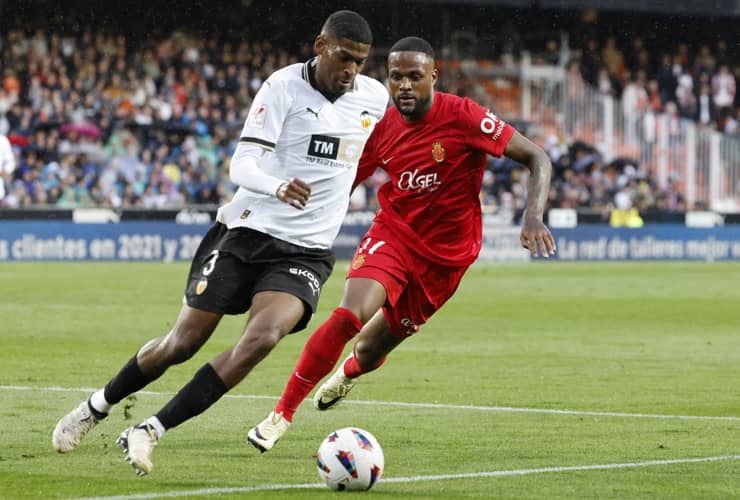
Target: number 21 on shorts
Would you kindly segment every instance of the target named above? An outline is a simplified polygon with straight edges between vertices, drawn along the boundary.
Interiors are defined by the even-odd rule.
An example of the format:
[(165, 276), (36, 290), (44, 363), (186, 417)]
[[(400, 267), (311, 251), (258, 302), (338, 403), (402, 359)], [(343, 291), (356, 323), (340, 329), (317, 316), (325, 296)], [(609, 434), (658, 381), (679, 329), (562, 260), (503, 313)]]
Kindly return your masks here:
[(380, 240), (373, 242), (372, 238), (367, 237), (361, 244), (358, 248), (352, 262), (352, 269), (357, 269), (363, 265), (365, 261), (367, 255), (371, 255), (386, 243), (384, 242), (386, 241)]

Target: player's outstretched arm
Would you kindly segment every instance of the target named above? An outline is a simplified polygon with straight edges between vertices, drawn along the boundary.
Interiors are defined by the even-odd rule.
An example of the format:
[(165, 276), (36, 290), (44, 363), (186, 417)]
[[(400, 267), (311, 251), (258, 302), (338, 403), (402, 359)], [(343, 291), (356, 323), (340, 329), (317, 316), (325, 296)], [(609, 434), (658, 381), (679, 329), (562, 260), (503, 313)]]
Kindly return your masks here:
[(527, 187), (527, 203), (520, 238), (523, 247), (528, 249), (534, 258), (541, 254), (545, 259), (554, 254), (556, 249), (553, 236), (542, 220), (549, 191), (552, 166), (549, 158), (544, 151), (518, 132), (515, 132), (503, 153), (508, 157), (527, 166), (530, 172)]

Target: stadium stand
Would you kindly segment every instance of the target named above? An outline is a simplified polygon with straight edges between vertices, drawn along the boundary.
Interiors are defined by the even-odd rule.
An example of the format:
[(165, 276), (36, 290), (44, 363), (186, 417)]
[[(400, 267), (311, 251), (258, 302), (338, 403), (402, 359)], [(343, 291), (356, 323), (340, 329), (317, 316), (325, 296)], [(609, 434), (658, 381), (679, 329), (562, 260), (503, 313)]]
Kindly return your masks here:
[[(740, 189), (740, 93), (740, 58), (729, 31), (694, 40), (641, 35), (638, 23), (628, 29), (593, 10), (560, 12), (555, 27), (541, 22), (536, 9), (512, 11), (526, 18), (518, 24), (508, 19), (495, 35), (471, 22), (459, 22), (467, 30), (447, 28), (440, 37), (440, 89), (477, 99), (504, 117), (549, 151), (556, 170), (550, 198), (551, 208), (588, 207), (598, 211), (606, 221), (612, 208), (638, 208), (641, 213), (702, 208), (719, 199), (736, 210)], [(131, 34), (110, 25), (101, 30), (62, 23), (63, 28), (34, 29), (19, 20), (0, 29), (0, 134), (9, 137), (16, 159), (14, 171), (0, 173), (4, 188), (0, 207), (56, 206), (175, 208), (193, 204), (217, 204), (230, 197), (234, 189), (228, 178), (228, 164), (250, 102), (262, 82), (275, 68), (310, 57), (311, 46), (276, 42), (266, 36), (254, 39), (228, 29), (225, 34), (194, 28)], [(489, 212), (519, 213), (524, 205), (526, 170), (504, 158), (489, 160), (481, 199)], [(373, 209), (375, 188), (385, 179), (379, 172), (352, 198), (353, 209)], [(381, 80), (385, 78), (382, 43), (365, 72)], [(463, 14), (452, 5), (441, 16), (453, 27)], [(712, 181), (712, 168), (720, 168), (723, 178)], [(434, 14), (415, 6), (424, 20)]]

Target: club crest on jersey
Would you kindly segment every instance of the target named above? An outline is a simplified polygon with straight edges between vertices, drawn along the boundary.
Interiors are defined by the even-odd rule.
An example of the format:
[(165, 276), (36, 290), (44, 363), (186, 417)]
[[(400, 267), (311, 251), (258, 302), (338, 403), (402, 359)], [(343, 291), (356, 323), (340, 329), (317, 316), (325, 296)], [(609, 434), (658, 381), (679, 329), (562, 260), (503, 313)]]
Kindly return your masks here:
[(372, 124), (372, 120), (368, 111), (366, 110), (365, 110), (361, 113), (360, 118), (361, 126), (365, 129), (369, 129)]
[(196, 285), (196, 290), (195, 290), (197, 295), (202, 295), (205, 291), (208, 285), (208, 281), (205, 279), (201, 279)]
[(441, 163), (445, 160), (446, 156), (446, 152), (441, 142), (434, 142), (432, 145), (432, 157), (436, 163)]
[(245, 209), (242, 214), (241, 213), (240, 219), (244, 220), (245, 219), (251, 214), (251, 211), (247, 209)]
[(364, 263), (366, 258), (366, 254), (356, 254), (352, 262), (352, 270), (356, 270), (361, 267)]

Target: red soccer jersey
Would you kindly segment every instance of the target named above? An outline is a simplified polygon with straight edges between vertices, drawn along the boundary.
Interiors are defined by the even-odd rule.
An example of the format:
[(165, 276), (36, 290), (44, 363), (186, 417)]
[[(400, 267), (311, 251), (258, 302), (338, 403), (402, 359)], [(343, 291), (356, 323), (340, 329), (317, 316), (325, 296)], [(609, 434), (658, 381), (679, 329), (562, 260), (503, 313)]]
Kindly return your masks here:
[(391, 178), (378, 191), (380, 210), (374, 222), (400, 239), (400, 243), (421, 256), (443, 265), (454, 266), (466, 266), (472, 264), (479, 254), (482, 242), (482, 223), (479, 197), (487, 154), (501, 157), (515, 130), (488, 110), (467, 98), (436, 92), (431, 109), (420, 122), (406, 123), (396, 107), (391, 107), (376, 126), (364, 149), (359, 165), (355, 185), (370, 176), (378, 166), (383, 168)]

